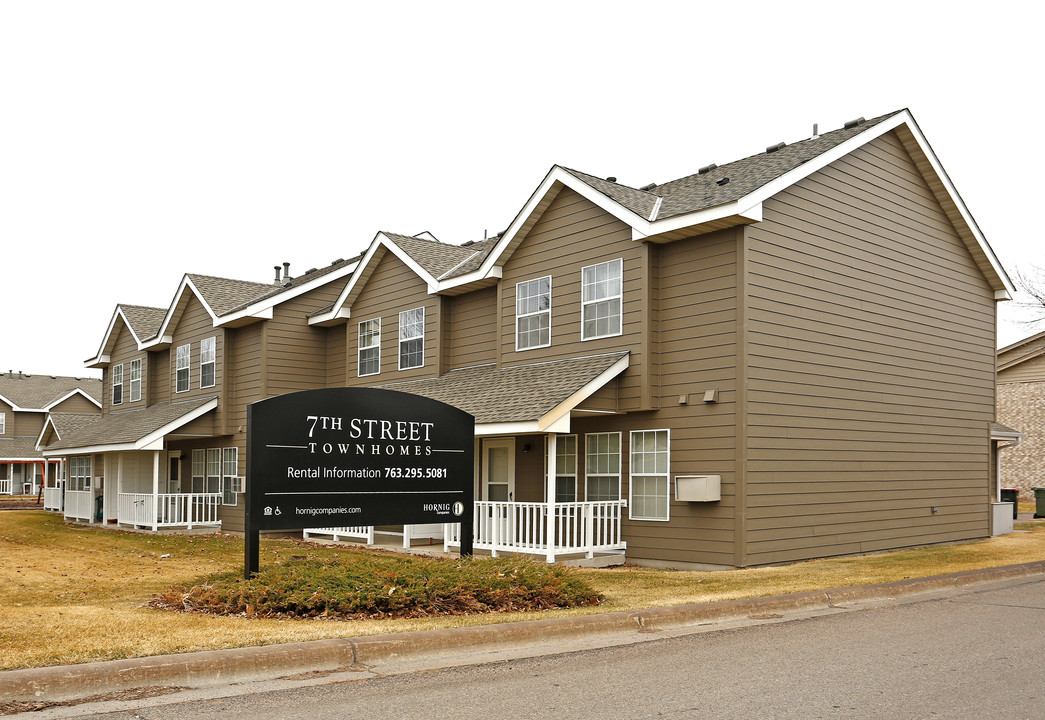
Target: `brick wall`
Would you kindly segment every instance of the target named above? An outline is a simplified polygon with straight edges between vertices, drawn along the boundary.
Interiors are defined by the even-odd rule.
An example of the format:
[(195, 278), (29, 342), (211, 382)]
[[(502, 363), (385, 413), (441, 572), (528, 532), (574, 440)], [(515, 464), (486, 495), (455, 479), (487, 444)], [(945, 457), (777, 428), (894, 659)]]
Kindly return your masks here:
[(1020, 489), (1020, 499), (1029, 501), (1034, 497), (1032, 487), (1045, 487), (1045, 382), (1024, 382), (1020, 383), (1002, 383), (997, 386), (997, 421), (1027, 435), (1017, 447), (1002, 450), (1000, 456), (1002, 487), (1009, 488), (1016, 487)]

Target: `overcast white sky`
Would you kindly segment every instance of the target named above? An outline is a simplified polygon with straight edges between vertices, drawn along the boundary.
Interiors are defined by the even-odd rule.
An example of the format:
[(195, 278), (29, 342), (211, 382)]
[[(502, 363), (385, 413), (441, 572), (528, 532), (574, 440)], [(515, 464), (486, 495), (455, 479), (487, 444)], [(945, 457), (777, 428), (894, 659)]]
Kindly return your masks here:
[[(993, 1), (978, 13), (958, 12), (955, 3), (568, 2), (469, 3), (207, 2), (4, 2), (0, 8), (0, 370), (84, 376), (83, 360), (95, 354), (117, 302), (167, 307), (184, 272), (269, 282), (275, 265), (289, 260), (292, 274), (361, 252), (380, 229), (413, 235), (426, 229), (445, 242), (461, 243), (504, 229), (554, 163), (639, 186), (684, 176), (713, 161), (720, 164), (811, 135), (813, 122), (824, 132), (860, 115), (869, 118), (908, 106), (1006, 269), (1045, 265), (1042, 222), (1026, 220), (1039, 207), (1045, 143), (1040, 140), (1041, 19), (1028, 16), (1031, 5)], [(999, 341), (1005, 345), (1042, 329), (1007, 323), (1012, 309), (1003, 309)]]

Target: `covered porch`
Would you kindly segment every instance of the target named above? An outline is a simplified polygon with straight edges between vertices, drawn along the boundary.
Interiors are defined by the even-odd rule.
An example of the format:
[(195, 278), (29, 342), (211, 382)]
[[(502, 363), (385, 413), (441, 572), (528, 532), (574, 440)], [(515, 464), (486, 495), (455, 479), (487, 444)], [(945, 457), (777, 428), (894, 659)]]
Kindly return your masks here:
[(221, 492), (180, 492), (181, 453), (168, 451), (166, 443), (167, 436), (212, 411), (216, 406), (216, 400), (209, 398), (202, 401), (157, 405), (142, 410), (97, 418), (90, 424), (62, 433), (61, 420), (44, 427), (40, 442), (45, 456), (64, 459), (66, 468), (64, 481), (57, 488), (62, 497), (53, 499), (67, 520), (157, 531), (172, 528), (188, 530), (221, 526), (219, 514), (223, 496)]
[[(440, 400), (471, 413), (476, 419), (473, 521), (473, 549), (491, 554), (514, 553), (543, 557), (548, 563), (571, 559), (593, 560), (598, 556), (622, 562), (627, 545), (621, 530), (627, 501), (620, 497), (619, 486), (602, 485), (578, 474), (578, 435), (571, 433), (571, 418), (615, 414), (615, 380), (628, 367), (629, 353), (616, 353), (507, 368), (484, 366), (451, 371), (440, 377), (384, 387)], [(374, 544), (373, 527), (309, 529), (305, 537), (320, 535)], [(444, 552), (461, 546), (461, 524), (446, 524), (441, 531)], [(406, 543), (412, 532), (408, 525), (402, 530)]]

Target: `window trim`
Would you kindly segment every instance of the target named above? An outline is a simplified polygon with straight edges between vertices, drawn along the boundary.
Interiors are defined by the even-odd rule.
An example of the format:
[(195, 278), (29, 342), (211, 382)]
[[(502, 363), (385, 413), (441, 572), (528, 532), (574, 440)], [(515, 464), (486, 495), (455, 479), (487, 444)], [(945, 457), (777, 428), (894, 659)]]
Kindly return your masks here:
[[(381, 370), (381, 317), (369, 319), (358, 324), (357, 339), (357, 377), (363, 377), (380, 374)], [(373, 372), (362, 373), (363, 359), (362, 354), (364, 350), (376, 350), (376, 354), (377, 370)], [(363, 347), (363, 326), (376, 322), (376, 343)]]
[(614, 473), (596, 473), (590, 472), (593, 463), (589, 462), (588, 439), (591, 437), (616, 435), (618, 440), (617, 457), (617, 471), (615, 475), (617, 479), (617, 500), (621, 500), (621, 482), (622, 476), (621, 469), (622, 453), (623, 449), (622, 444), (622, 432), (618, 431), (611, 432), (585, 433), (585, 469), (585, 501), (590, 503), (590, 477), (613, 477)]
[[(623, 271), (623, 258), (616, 259), (585, 266), (581, 270), (581, 314), (580, 318), (581, 340), (586, 341), (619, 336), (623, 335), (623, 292), (624, 288)], [(618, 328), (616, 332), (600, 335), (585, 336), (585, 308), (589, 306), (612, 301), (616, 298), (619, 302)], [(594, 270), (597, 274), (597, 268), (604, 265), (608, 266), (617, 264), (620, 269), (619, 274), (620, 290), (618, 294), (593, 300), (585, 300), (585, 289), (588, 285), (584, 277), (587, 270)], [(591, 285), (597, 285), (598, 279)]]
[[(123, 404), (123, 363), (112, 366), (110, 371), (111, 385), (111, 405), (115, 406)], [(117, 397), (117, 390), (120, 391)]]
[[(210, 388), (216, 386), (216, 336), (202, 339), (200, 345), (200, 388)], [(205, 366), (211, 365), (211, 383), (206, 385), (204, 383), (205, 374)], [(210, 361), (204, 360), (208, 353), (207, 345), (210, 344), (209, 353)]]
[[(654, 428), (656, 429), (635, 430), (629, 431), (629, 496), (628, 500), (629, 520), (659, 522), (669, 522), (671, 502), (670, 457), (671, 441), (669, 428)], [(665, 517), (651, 517), (635, 515), (635, 505), (633, 500), (635, 484), (633, 479), (637, 476), (644, 477), (658, 477), (663, 476), (665, 483)], [(638, 434), (651, 433), (655, 434), (662, 432), (666, 434), (665, 469), (663, 473), (655, 472), (651, 473), (647, 472), (636, 473), (634, 457), (635, 451), (634, 436)]]
[[(515, 351), (522, 351), (550, 347), (552, 343), (552, 276), (551, 274), (516, 283), (515, 314)], [(519, 307), (520, 299), (520, 290), (523, 286), (541, 282), (546, 279), (548, 284), (548, 305), (546, 309), (522, 314)], [(547, 315), (548, 342), (541, 344), (528, 345), (524, 347), (520, 345), (520, 334), (519, 323), (522, 318), (536, 317), (542, 315)], [(541, 293), (537, 293), (538, 298)]]
[[(242, 485), (236, 482), (238, 478), (238, 447), (227, 447), (222, 449), (222, 474), (221, 481), (222, 505), (227, 506), (234, 506), (238, 505), (238, 494), (242, 492)], [(228, 473), (230, 462), (235, 462), (232, 475)], [(230, 493), (232, 496), (232, 502), (228, 502)]]
[[(175, 393), (188, 392), (191, 388), (191, 343), (183, 345), (177, 346), (175, 353), (176, 354), (175, 389)], [(185, 386), (181, 390), (181, 380), (180, 373), (185, 370)], [(185, 349), (184, 359), (185, 361), (184, 368), (182, 365), (182, 350)]]
[[(130, 361), (129, 376), (129, 402), (137, 402), (141, 400), (142, 378), (142, 371), (143, 363), (141, 357)], [(137, 377), (135, 377), (137, 368)]]
[[(399, 337), (398, 370), (404, 370), (424, 368), (425, 340), (425, 322), (426, 318), (425, 307), (424, 305), (399, 313)], [(421, 342), (420, 361), (419, 365), (403, 367), (403, 363), (403, 343), (417, 340), (419, 338)], [(414, 337), (404, 338), (403, 334), (404, 320), (404, 314), (420, 311), (421, 315), (420, 320), (420, 325), (421, 331), (419, 337)]]

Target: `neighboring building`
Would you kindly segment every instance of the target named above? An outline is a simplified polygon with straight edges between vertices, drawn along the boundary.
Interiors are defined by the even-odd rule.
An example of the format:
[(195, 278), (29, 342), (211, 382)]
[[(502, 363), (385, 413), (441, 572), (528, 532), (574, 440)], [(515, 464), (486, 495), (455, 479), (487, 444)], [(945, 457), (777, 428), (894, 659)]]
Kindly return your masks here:
[[(106, 368), (106, 383), (139, 352), (147, 349), (166, 393), (150, 398), (135, 445), (101, 447), (89, 439), (48, 445), (47, 454), (106, 453), (108, 478), (144, 449), (154, 502), (172, 457), (183, 465), (166, 473), (205, 490), (228, 487), (223, 448), (238, 448), (241, 476), (245, 403), (275, 394), (321, 386), (382, 386), (454, 403), (476, 416), (476, 548), (557, 556), (617, 551), (636, 564), (682, 567), (739, 567), (982, 537), (991, 533), (995, 304), (1014, 289), (908, 111), (903, 111), (846, 127), (660, 185), (637, 188), (554, 166), (503, 234), (481, 242), (450, 246), (431, 237), (379, 233), (356, 265), (300, 297), (294, 313), (281, 301), (243, 300), (248, 310), (218, 312), (189, 275), (155, 336), (120, 354), (115, 317), (102, 350), (88, 365)], [(218, 508), (224, 528), (242, 529), (242, 502)], [(215, 335), (216, 370), (201, 366), (198, 345)], [(102, 422), (124, 422), (108, 405)], [(184, 396), (171, 390), (191, 372)], [(214, 388), (196, 387), (210, 372)], [(184, 415), (167, 419), (177, 403)]]
[[(0, 495), (38, 494), (44, 484), (50, 489), (58, 488), (64, 475), (61, 460), (47, 460), (35, 446), (48, 413), (64, 413), (73, 417), (96, 416), (100, 413), (101, 382), (98, 378), (34, 375), (11, 371), (0, 374)], [(59, 493), (47, 492), (46, 506), (58, 509)]]
[(1033, 487), (1045, 487), (1045, 333), (1039, 333), (1001, 349), (997, 352), (997, 409), (998, 421), (1018, 430), (1024, 435), (1021, 442), (1000, 456), (1001, 485), (1019, 489), (1021, 499), (1034, 500)]

